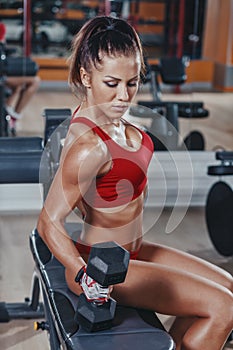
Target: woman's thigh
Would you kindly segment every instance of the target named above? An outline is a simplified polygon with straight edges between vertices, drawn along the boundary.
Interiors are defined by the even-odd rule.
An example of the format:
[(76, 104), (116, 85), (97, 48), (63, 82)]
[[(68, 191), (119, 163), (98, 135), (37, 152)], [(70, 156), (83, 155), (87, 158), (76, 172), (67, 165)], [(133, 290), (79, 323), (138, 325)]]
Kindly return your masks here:
[(149, 242), (143, 242), (141, 248), (139, 252), (138, 259), (143, 261), (154, 262), (165, 266), (169, 266), (173, 268), (179, 269), (186, 272), (198, 275), (216, 282), (227, 288), (232, 291), (233, 285), (233, 277), (227, 271), (222, 269), (217, 266), (202, 259), (182, 251), (169, 247)]
[[(208, 313), (214, 307), (223, 312), (229, 310), (229, 305), (232, 305), (232, 293), (226, 288), (205, 278), (199, 276), (188, 272), (183, 269), (179, 269), (172, 267), (155, 263), (135, 260), (131, 260), (129, 266), (125, 282), (114, 286), (112, 296), (121, 304), (136, 307), (149, 309), (159, 313), (185, 317), (195, 316), (200, 317), (210, 317)], [(213, 300), (218, 300), (218, 305), (213, 306)]]
[(21, 77), (7, 77), (6, 83), (11, 86), (14, 87), (15, 87), (25, 84), (32, 84), (34, 82), (35, 78), (34, 76), (23, 76)]

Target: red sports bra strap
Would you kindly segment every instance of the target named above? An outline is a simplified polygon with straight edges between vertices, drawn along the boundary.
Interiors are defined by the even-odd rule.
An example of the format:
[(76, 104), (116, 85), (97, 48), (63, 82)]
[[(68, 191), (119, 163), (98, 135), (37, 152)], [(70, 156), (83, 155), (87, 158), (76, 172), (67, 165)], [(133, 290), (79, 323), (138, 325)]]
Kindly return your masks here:
[(87, 118), (83, 117), (77, 117), (72, 119), (70, 124), (78, 123), (82, 123), (88, 126), (93, 130), (94, 130), (99, 137), (104, 141), (107, 140), (111, 140), (110, 136), (106, 133), (97, 125), (94, 122)]

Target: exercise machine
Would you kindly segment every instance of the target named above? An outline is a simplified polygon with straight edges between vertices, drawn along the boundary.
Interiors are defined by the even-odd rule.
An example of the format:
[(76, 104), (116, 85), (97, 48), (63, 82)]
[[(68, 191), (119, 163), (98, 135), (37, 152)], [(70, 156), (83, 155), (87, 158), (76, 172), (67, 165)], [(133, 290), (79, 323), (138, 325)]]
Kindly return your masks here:
[(130, 107), (130, 115), (142, 118), (148, 118), (152, 119), (151, 126), (146, 130), (154, 142), (156, 150), (181, 150), (185, 147), (189, 150), (204, 150), (205, 146), (205, 141), (203, 135), (198, 131), (193, 131), (185, 137), (182, 144), (179, 139), (179, 118), (184, 118), (188, 119), (197, 118), (206, 118), (209, 114), (208, 110), (204, 108), (204, 105), (202, 101), (166, 101), (162, 99), (162, 95), (160, 81), (167, 85), (179, 86), (185, 83), (187, 79), (186, 68), (189, 63), (189, 59), (186, 57), (161, 57), (158, 64), (150, 65), (146, 63), (147, 71), (144, 83), (149, 83), (153, 99), (150, 101), (145, 101), (139, 100), (136, 106)]
[(215, 176), (220, 179), (212, 185), (208, 194), (206, 202), (205, 212), (207, 227), (211, 241), (218, 252), (224, 256), (233, 256), (233, 191), (228, 181), (221, 178), (233, 175), (233, 151), (217, 151), (215, 154), (216, 159), (220, 162), (217, 164), (208, 166), (207, 172), (209, 176)]
[[(175, 345), (172, 339), (166, 331), (155, 313), (151, 311), (138, 309), (117, 305), (114, 319), (112, 321), (112, 327), (96, 332), (89, 332), (83, 327), (75, 316), (80, 298), (68, 289), (65, 279), (64, 268), (51, 253), (38, 234), (37, 230), (32, 230), (30, 237), (30, 247), (35, 264), (35, 268), (32, 280), (31, 296), (21, 303), (14, 303), (0, 302), (0, 322), (8, 322), (14, 319), (43, 319), (43, 321), (35, 323), (35, 329), (47, 331), (51, 350), (65, 349), (70, 350), (86, 350), (95, 348), (103, 350), (108, 349), (118, 350), (119, 348), (139, 350), (146, 347), (147, 350), (175, 350)], [(41, 183), (47, 188), (44, 192), (45, 197), (55, 171), (56, 171), (59, 154), (63, 139), (67, 131), (71, 114), (69, 110), (57, 111), (45, 110), (44, 113), (46, 129), (45, 131), (46, 141), (41, 138), (18, 138), (4, 137), (0, 138), (0, 164), (1, 172), (0, 183)], [(66, 223), (67, 231), (74, 242), (78, 239), (81, 229), (81, 224), (72, 223)], [(59, 124), (57, 134), (53, 124)], [(57, 152), (55, 145), (59, 145), (59, 152)]]

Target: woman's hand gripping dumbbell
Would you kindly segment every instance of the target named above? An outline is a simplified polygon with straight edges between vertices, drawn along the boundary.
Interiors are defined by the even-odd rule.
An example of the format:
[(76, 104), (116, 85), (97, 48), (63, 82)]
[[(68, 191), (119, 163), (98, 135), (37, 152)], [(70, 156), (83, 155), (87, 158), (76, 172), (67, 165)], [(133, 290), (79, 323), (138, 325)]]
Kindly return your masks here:
[(83, 293), (79, 296), (78, 307), (75, 315), (75, 319), (86, 331), (93, 332), (111, 328), (113, 319), (115, 314), (116, 305), (116, 301), (109, 296), (112, 290), (112, 285), (124, 282), (126, 275), (130, 256), (129, 252), (114, 242), (105, 242), (93, 245), (89, 257), (87, 266), (82, 268), (79, 272), (75, 280), (80, 283)]
[(86, 266), (83, 266), (82, 270), (81, 272), (82, 276), (80, 279), (79, 283), (81, 287), (83, 292), (87, 298), (88, 302), (92, 302), (96, 303), (100, 305), (108, 301), (112, 288), (111, 286), (105, 287), (102, 286), (96, 281), (86, 273)]

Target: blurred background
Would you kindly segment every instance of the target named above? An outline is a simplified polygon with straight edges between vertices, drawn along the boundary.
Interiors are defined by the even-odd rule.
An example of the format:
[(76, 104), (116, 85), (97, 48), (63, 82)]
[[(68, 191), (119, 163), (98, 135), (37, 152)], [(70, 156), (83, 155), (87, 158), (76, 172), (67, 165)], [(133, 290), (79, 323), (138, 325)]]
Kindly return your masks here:
[[(150, 68), (156, 66), (162, 57), (174, 57), (183, 58), (187, 63), (185, 69), (186, 76), (184, 82), (178, 86), (167, 84), (159, 76), (159, 81), (162, 92), (172, 93), (172, 96), (164, 94), (164, 99), (199, 100), (203, 101), (208, 112), (208, 118), (179, 118), (180, 132), (184, 134), (193, 129), (199, 130), (205, 138), (205, 150), (214, 150), (219, 147), (225, 149), (233, 149), (232, 133), (233, 123), (231, 118), (233, 107), (232, 97), (233, 87), (233, 0), (133, 0), (90, 0), (49, 0), (45, 1), (31, 0), (0, 0), (0, 20), (6, 25), (6, 36), (7, 48), (14, 51), (13, 56), (29, 57), (33, 59), (39, 67), (38, 74), (41, 80), (39, 92), (35, 97), (42, 97), (37, 104), (41, 105), (41, 99), (46, 107), (50, 107), (51, 100), (45, 100), (45, 96), (39, 95), (45, 88), (47, 93), (55, 91), (60, 87), (64, 92), (68, 88), (67, 83), (68, 70), (67, 61), (70, 51), (71, 42), (73, 37), (87, 20), (98, 15), (106, 14), (125, 19), (131, 23), (137, 31), (142, 41), (147, 62)], [(18, 133), (25, 134), (35, 132), (40, 134), (43, 127), (41, 118), (35, 118), (34, 124), (29, 126), (26, 118), (18, 123)], [(154, 99), (151, 95), (151, 81), (140, 92), (150, 93), (142, 99)], [(69, 107), (73, 108), (77, 102), (68, 101)], [(28, 106), (25, 111), (26, 116), (31, 113)], [(216, 130), (224, 132), (217, 138)], [(41, 116), (41, 110), (35, 113)], [(60, 107), (57, 100), (57, 105), (52, 107)]]
[(143, 42), (149, 57), (154, 58), (168, 54), (173, 55), (178, 54), (187, 55), (194, 59), (200, 59), (203, 55), (203, 42), (205, 39), (204, 25), (208, 10), (208, 0), (185, 0), (143, 1), (139, 0), (133, 1), (128, 0), (120, 1), (90, 0), (92, 1), (82, 0), (71, 1), (65, 0), (50, 0), (46, 1), (30, 0), (26, 1), (20, 0), (1, 0), (0, 9), (0, 15), (7, 28), (7, 42), (17, 45), (19, 52), (24, 52), (39, 56), (61, 57), (67, 55), (67, 49), (73, 36), (87, 20), (97, 15), (106, 14), (127, 19), (137, 30)]
[[(216, 233), (216, 239), (224, 243), (224, 250), (214, 243), (207, 226), (206, 205), (210, 188), (222, 176), (208, 176), (207, 167), (220, 162), (216, 158), (216, 150), (233, 151), (233, 0), (120, 0), (78, 0), (74, 1), (62, 0), (0, 0), (0, 20), (6, 27), (6, 47), (10, 57), (21, 57), (23, 63), (29, 57), (39, 68), (34, 70), (40, 81), (39, 88), (31, 97), (23, 110), (23, 118), (16, 121), (16, 134), (5, 135), (4, 124), (6, 113), (0, 113), (0, 136), (44, 137), (46, 118), (42, 117), (45, 109), (57, 109), (68, 108), (73, 112), (79, 101), (71, 92), (67, 82), (68, 74), (68, 58), (73, 37), (87, 20), (98, 15), (109, 15), (122, 18), (131, 23), (137, 31), (142, 41), (149, 72), (148, 77), (136, 96), (135, 107), (128, 116), (133, 122), (141, 124), (151, 132), (158, 131), (158, 124), (153, 130), (153, 117), (158, 118), (158, 113), (166, 117), (171, 117), (170, 111), (162, 104), (171, 101), (182, 103), (172, 122), (190, 152), (182, 152), (182, 147), (168, 125), (161, 124), (161, 130), (165, 132), (164, 143), (169, 150), (180, 151), (172, 153), (172, 160), (169, 152), (161, 152), (157, 141), (155, 154), (158, 162), (153, 165), (149, 174), (151, 191), (155, 196), (149, 198), (145, 218), (148, 228), (147, 239), (181, 249), (208, 260), (232, 273), (233, 269), (232, 218), (232, 190), (233, 186), (232, 165), (232, 155), (220, 164), (221, 172), (225, 172), (224, 181), (229, 184), (229, 201), (220, 193), (223, 218), (223, 224)], [(28, 247), (28, 235), (35, 226), (43, 200), (42, 191), (38, 184), (4, 184), (0, 185), (0, 240), (2, 249), (0, 256), (1, 300), (18, 301), (24, 298), (28, 293), (34, 264)], [(15, 321), (1, 326), (0, 335), (1, 349), (22, 350), (33, 349), (48, 349), (47, 339), (44, 333), (33, 331), (31, 321)], [(0, 106), (3, 111), (6, 96), (12, 91), (4, 91), (7, 76), (0, 65), (0, 93)], [(164, 57), (178, 59), (180, 70), (170, 72), (174, 66), (169, 63), (163, 71), (161, 63)], [(167, 224), (173, 212), (177, 226), (170, 235), (166, 235)], [(176, 80), (168, 79), (164, 73), (172, 73)], [(177, 190), (184, 196), (177, 201)], [(223, 349), (233, 349), (232, 342)], [(223, 235), (223, 228), (227, 229), (225, 239)], [(188, 164), (193, 168), (190, 176)], [(192, 198), (186, 198), (191, 190)], [(151, 102), (152, 111), (147, 109)], [(229, 213), (227, 222), (225, 212)], [(164, 172), (160, 172), (159, 163)], [(8, 68), (8, 75), (13, 72)]]

